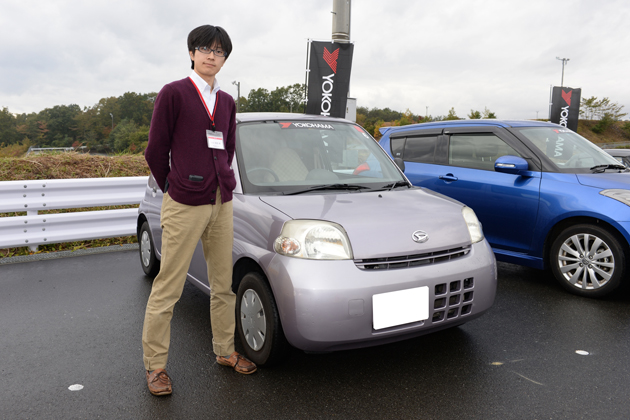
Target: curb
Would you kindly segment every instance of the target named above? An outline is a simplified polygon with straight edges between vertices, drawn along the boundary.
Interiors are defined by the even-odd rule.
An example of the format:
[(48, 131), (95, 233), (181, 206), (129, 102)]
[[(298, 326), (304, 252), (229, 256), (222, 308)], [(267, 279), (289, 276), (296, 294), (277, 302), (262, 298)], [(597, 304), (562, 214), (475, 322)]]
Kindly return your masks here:
[(62, 251), (29, 255), (25, 256), (18, 256), (14, 257), (0, 258), (0, 266), (9, 264), (47, 260), (82, 256), (87, 255), (125, 251), (138, 250), (139, 246), (136, 242), (135, 244), (129, 244), (100, 247), (85, 249), (81, 249), (74, 251)]

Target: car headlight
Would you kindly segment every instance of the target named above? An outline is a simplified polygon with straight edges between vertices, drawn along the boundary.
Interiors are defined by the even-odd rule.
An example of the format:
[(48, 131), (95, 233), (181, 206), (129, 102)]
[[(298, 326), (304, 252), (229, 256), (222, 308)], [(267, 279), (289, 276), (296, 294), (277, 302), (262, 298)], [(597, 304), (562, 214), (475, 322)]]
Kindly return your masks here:
[(353, 255), (349, 240), (346, 231), (338, 224), (326, 221), (310, 220), (292, 220), (285, 223), (282, 229), (280, 236), (274, 241), (274, 250), (278, 253), (282, 255), (299, 258), (327, 260), (339, 260), (352, 259)]
[(600, 194), (616, 200), (629, 206), (630, 206), (630, 190), (622, 189), (607, 189), (600, 191)]
[(471, 237), (472, 243), (476, 243), (482, 241), (484, 238), (482, 227), (473, 210), (469, 207), (463, 207), (462, 214), (466, 223)]

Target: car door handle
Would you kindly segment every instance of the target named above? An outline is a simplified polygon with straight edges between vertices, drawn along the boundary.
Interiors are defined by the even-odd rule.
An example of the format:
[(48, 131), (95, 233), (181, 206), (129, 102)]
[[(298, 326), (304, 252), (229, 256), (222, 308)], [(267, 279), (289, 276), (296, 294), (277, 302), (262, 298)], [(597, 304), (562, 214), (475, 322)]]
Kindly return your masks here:
[(456, 181), (459, 179), (452, 174), (450, 173), (442, 176), (439, 176), (439, 179), (443, 180), (447, 182), (451, 182)]

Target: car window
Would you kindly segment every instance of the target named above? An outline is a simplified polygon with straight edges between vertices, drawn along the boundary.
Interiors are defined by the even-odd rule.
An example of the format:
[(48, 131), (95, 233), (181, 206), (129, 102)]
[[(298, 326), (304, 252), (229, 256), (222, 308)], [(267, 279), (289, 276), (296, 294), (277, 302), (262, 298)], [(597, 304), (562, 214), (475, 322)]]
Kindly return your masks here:
[(404, 161), (423, 163), (434, 163), (435, 159), (435, 151), (437, 143), (437, 136), (431, 136), (427, 137), (411, 137), (407, 138), (404, 148), (403, 157)]
[(449, 165), (456, 166), (487, 170), (494, 170), (494, 163), (496, 159), (502, 156), (509, 155), (521, 157), (519, 153), (494, 134), (454, 134), (450, 136), (449, 147)]
[(406, 138), (402, 137), (404, 138), (391, 138), (390, 141), (390, 147), (392, 154), (393, 158), (403, 158), (404, 147)]
[(245, 193), (280, 193), (294, 190), (298, 187), (318, 186), (324, 184), (356, 184), (365, 185), (369, 188), (377, 188), (404, 180), (399, 171), (379, 145), (361, 128), (352, 124), (332, 122), (304, 121), (271, 121), (267, 122), (241, 123), (237, 129), (237, 156), (239, 171)]
[(587, 169), (597, 165), (617, 164), (618, 162), (600, 148), (571, 130), (563, 128), (547, 127), (532, 127), (530, 128), (522, 128), (518, 130), (539, 149), (543, 153), (561, 170), (565, 169), (569, 171), (582, 168)]

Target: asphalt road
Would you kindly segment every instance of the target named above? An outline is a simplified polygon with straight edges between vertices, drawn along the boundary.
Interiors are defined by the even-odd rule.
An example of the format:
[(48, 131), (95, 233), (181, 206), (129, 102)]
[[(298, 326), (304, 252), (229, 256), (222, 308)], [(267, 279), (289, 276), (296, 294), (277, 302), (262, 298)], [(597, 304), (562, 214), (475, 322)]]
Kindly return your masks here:
[[(606, 300), (591, 300), (566, 294), (545, 272), (499, 263), (499, 286), (495, 305), (487, 314), (462, 326), (408, 341), (372, 348), (319, 355), (293, 351), (284, 364), (246, 377), (215, 363), (211, 348), (208, 298), (189, 284), (175, 310), (168, 370), (174, 381), (174, 395), (156, 398), (147, 391), (142, 362), (141, 335), (144, 308), (152, 284), (143, 274), (135, 250), (107, 254), (0, 265), (0, 419), (328, 419), (332, 418), (365, 419), (630, 419), (630, 294), (623, 293)], [(70, 391), (71, 385), (82, 385), (82, 390)]]

